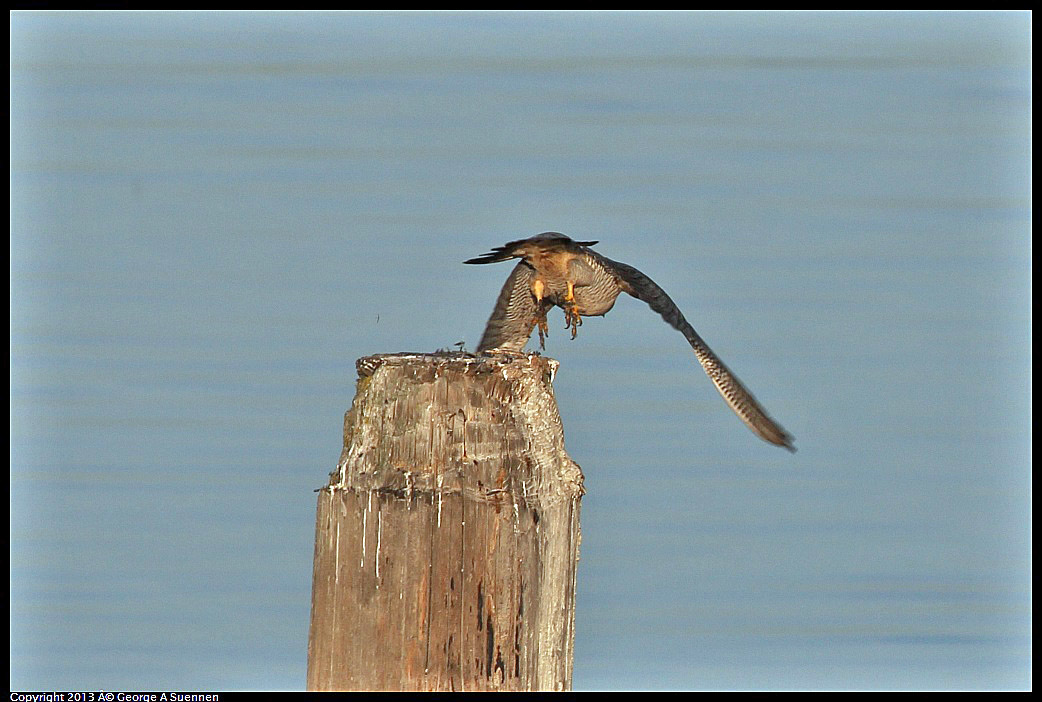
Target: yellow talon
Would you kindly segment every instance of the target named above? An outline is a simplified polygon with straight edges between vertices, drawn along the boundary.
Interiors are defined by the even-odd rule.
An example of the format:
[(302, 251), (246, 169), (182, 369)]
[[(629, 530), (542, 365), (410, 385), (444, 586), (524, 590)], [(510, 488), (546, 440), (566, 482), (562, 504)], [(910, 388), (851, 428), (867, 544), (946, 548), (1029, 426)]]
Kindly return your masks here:
[(575, 339), (577, 335), (577, 327), (582, 325), (582, 320), (577, 307), (573, 306), (570, 308), (566, 309), (566, 329), (571, 328), (571, 338)]
[[(537, 326), (538, 330), (540, 345), (541, 349), (545, 348), (545, 339), (549, 332), (545, 311), (541, 314), (537, 314), (532, 322)], [(537, 308), (541, 308), (541, 304), (544, 297), (545, 285), (541, 279), (537, 278), (531, 283), (531, 290), (537, 304)]]
[(535, 321), (537, 325), (538, 329), (541, 350), (545, 348), (545, 337), (549, 335), (547, 320), (545, 315), (537, 317)]
[(574, 295), (574, 283), (568, 280), (565, 298), (566, 306), (564, 307), (566, 319), (566, 329), (571, 328), (571, 337), (574, 341), (577, 335), (577, 327), (582, 325), (582, 319), (580, 315), (578, 306), (576, 303)]

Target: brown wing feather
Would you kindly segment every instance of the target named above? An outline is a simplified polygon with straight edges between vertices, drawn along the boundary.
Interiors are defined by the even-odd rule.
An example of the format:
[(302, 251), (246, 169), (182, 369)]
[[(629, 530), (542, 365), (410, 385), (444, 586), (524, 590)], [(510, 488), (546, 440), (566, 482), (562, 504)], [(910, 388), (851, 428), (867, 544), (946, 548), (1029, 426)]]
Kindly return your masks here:
[(645, 302), (669, 324), (683, 334), (688, 341), (701, 365), (727, 403), (751, 430), (766, 441), (794, 452), (793, 437), (772, 419), (751, 393), (716, 355), (685, 319), (680, 310), (663, 289), (647, 276), (631, 266), (596, 255), (615, 274), (625, 292)]
[(504, 261), (512, 258), (529, 257), (536, 251), (545, 252), (575, 252), (581, 247), (587, 247), (597, 244), (597, 241), (576, 241), (562, 234), (554, 232), (545, 232), (533, 237), (509, 242), (502, 246), (494, 247), (490, 252), (464, 261), (465, 264), (486, 264)]
[(527, 262), (521, 261), (515, 267), (507, 279), (499, 295), (480, 342), (477, 348), (478, 353), (495, 349), (513, 351), (521, 351), (527, 343), (537, 318), (544, 315), (552, 304), (544, 300), (541, 310), (532, 294), (530, 285), (536, 273)]

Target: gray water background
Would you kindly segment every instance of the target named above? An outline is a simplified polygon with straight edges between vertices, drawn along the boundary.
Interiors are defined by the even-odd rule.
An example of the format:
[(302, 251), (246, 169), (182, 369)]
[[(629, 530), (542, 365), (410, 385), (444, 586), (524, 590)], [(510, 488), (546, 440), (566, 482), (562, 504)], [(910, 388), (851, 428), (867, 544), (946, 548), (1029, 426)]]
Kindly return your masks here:
[(550, 229), (601, 242), (598, 251), (644, 270), (672, 296), (694, 326), (798, 441), (795, 456), (757, 440), (720, 400), (681, 336), (629, 297), (570, 341), (556, 312), (545, 352), (563, 363), (555, 384), (570, 454), (586, 471), (576, 623), (576, 689), (1002, 689), (1030, 687), (1031, 16), (1023, 13), (228, 13), (16, 13), (11, 25), (11, 689), (301, 689), (304, 684), (316, 494), (340, 454), (342, 416), (352, 400), (358, 356), (475, 345), (509, 266), (461, 266), (490, 247)]

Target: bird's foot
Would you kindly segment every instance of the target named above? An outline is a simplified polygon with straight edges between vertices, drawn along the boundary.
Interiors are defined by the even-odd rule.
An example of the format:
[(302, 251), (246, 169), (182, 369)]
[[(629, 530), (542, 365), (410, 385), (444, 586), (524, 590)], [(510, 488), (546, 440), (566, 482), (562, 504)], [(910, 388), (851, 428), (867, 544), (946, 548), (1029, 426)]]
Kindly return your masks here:
[(565, 308), (566, 329), (571, 329), (571, 337), (574, 341), (577, 335), (577, 327), (582, 325), (582, 320), (577, 306), (573, 304), (570, 306)]
[(564, 303), (562, 307), (565, 313), (566, 329), (571, 328), (571, 338), (574, 340), (577, 334), (577, 327), (582, 325), (582, 319), (580, 315), (578, 306), (575, 299), (574, 290), (574, 281), (568, 281), (567, 288), (564, 298)]
[(535, 322), (538, 329), (540, 349), (545, 349), (545, 337), (549, 335), (548, 323), (545, 314), (536, 318)]

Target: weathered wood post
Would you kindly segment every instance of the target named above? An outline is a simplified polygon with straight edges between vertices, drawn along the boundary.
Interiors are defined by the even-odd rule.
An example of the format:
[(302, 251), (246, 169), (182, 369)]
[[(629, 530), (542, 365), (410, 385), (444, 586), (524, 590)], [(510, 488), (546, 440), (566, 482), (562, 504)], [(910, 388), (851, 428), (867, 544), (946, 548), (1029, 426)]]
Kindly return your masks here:
[(575, 582), (580, 536), (579, 517), (583, 473), (564, 451), (563, 434), (551, 383), (559, 363), (537, 355), (471, 355), (454, 353), (378, 355), (359, 359), (356, 397), (344, 423), (344, 447), (337, 470), (318, 498), (307, 686), (309, 690), (569, 690), (572, 678)]

